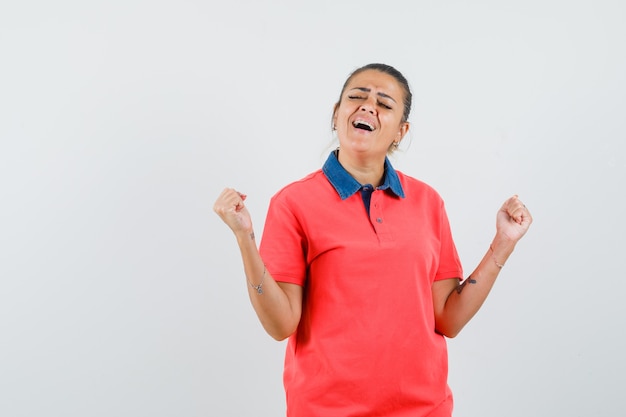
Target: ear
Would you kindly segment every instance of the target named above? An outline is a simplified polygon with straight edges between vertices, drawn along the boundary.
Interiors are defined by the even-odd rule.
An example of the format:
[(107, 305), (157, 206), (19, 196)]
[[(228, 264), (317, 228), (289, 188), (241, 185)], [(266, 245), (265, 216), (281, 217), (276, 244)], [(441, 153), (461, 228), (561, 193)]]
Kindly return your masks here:
[(403, 122), (402, 124), (401, 122), (400, 128), (398, 132), (397, 142), (400, 142), (409, 130), (410, 126), (410, 123), (408, 122)]
[(332, 126), (333, 130), (336, 130), (337, 112), (339, 108), (339, 103), (336, 103), (334, 106), (333, 111), (332, 122)]

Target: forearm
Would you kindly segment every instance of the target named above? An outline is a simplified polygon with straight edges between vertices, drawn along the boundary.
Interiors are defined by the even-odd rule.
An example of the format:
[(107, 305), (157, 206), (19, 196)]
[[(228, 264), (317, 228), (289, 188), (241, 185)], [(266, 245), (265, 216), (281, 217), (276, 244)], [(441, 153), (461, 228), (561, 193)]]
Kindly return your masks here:
[(442, 310), (436, 317), (436, 328), (438, 332), (449, 337), (455, 337), (477, 312), (484, 302), (492, 288), (504, 264), (514, 249), (516, 243), (503, 236), (496, 235), (490, 247), (472, 273), (461, 283), (451, 291)]
[(253, 307), (261, 323), (268, 334), (277, 340), (282, 340), (291, 335), (297, 327), (300, 317), (299, 310), (291, 305), (289, 297), (266, 269), (258, 250), (253, 232), (236, 234), (238, 244), (241, 252), (247, 283), (248, 292)]

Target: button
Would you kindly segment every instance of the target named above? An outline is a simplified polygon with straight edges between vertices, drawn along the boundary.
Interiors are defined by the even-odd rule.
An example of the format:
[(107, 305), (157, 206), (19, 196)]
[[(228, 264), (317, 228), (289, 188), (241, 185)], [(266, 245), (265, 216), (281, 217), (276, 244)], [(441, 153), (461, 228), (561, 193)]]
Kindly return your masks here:
[(382, 223), (383, 222), (382, 218), (378, 217), (380, 218), (378, 218), (375, 220), (379, 223)]

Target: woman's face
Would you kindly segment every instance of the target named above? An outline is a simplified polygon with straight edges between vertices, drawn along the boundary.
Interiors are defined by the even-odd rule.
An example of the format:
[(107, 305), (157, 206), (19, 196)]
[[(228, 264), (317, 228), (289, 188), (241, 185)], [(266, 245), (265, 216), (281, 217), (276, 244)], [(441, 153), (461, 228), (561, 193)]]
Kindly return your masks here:
[(401, 85), (391, 75), (375, 70), (366, 70), (354, 76), (349, 82), (335, 110), (333, 118), (333, 124), (336, 129), (342, 151), (355, 152), (361, 155), (379, 157), (383, 159), (394, 142), (399, 142), (408, 130), (410, 124), (402, 121), (404, 109), (404, 92)]

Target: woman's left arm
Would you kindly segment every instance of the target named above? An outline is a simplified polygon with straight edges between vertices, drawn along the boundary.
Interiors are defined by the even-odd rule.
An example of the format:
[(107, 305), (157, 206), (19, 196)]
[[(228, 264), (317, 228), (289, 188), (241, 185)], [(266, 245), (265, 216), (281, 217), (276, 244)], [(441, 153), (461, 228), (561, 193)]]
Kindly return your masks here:
[(476, 268), (461, 284), (458, 279), (448, 279), (434, 282), (432, 289), (435, 319), (435, 330), (447, 337), (454, 338), (476, 313), (484, 302), (505, 262), (513, 251), (516, 244), (524, 235), (533, 221), (529, 211), (516, 195), (506, 200), (498, 212), (496, 223), (496, 234), (490, 247)]

